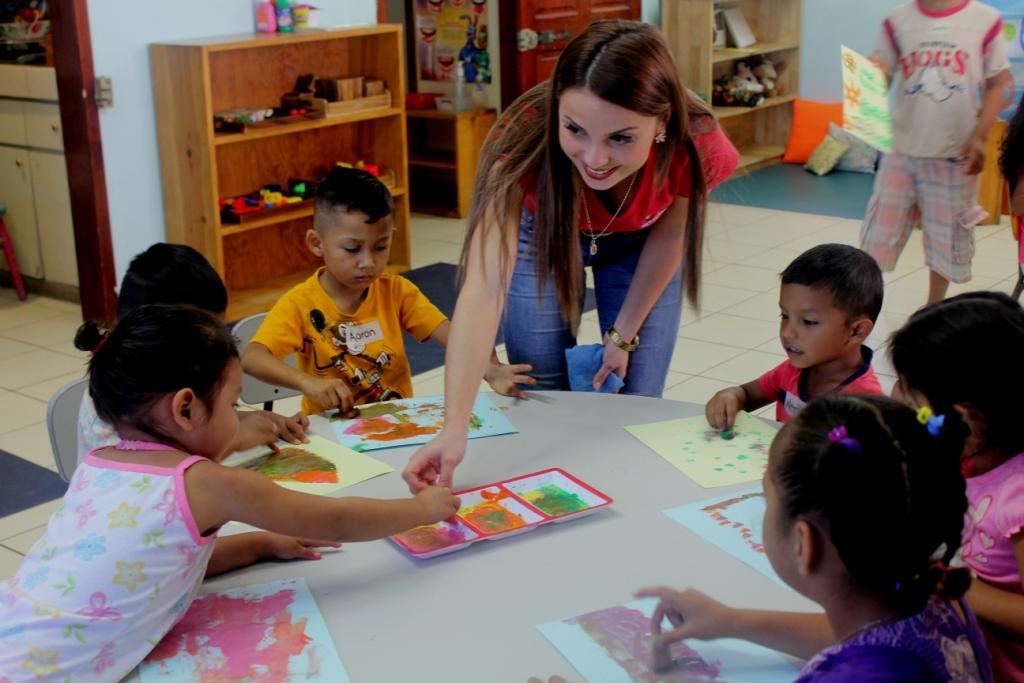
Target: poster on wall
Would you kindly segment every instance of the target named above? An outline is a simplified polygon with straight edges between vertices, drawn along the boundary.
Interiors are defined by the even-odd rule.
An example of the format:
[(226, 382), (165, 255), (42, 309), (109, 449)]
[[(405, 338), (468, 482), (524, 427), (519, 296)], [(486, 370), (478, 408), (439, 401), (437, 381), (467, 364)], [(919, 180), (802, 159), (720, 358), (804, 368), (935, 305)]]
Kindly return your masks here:
[(1007, 51), (1010, 61), (1010, 69), (1014, 79), (1016, 88), (1016, 95), (1013, 105), (1004, 110), (1001, 114), (1002, 118), (1007, 119), (1012, 116), (1024, 91), (1024, 0), (986, 0), (989, 4), (1001, 11), (1003, 18), (1003, 33), (1001, 37), (1007, 44)]
[(414, 0), (414, 11), (416, 34), (417, 65), (420, 81), (456, 81), (457, 63), (462, 62), (466, 82), (490, 84), (491, 80), (490, 56), (488, 50), (487, 0)]

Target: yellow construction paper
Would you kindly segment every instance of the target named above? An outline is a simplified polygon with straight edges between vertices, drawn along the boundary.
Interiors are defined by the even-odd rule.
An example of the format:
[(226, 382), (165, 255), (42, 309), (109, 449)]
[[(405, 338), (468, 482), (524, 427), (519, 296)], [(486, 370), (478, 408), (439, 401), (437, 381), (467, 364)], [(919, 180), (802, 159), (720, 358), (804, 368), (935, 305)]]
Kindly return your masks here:
[(264, 447), (232, 455), (222, 463), (228, 466), (246, 467), (267, 475), (282, 487), (301, 492), (324, 495), (387, 473), (394, 472), (394, 468), (385, 463), (318, 436), (310, 435), (310, 443), (294, 445), (279, 441), (280, 454), (274, 454), (271, 449)]
[(625, 427), (630, 433), (702, 487), (710, 488), (760, 480), (767, 465), (769, 448), (777, 429), (745, 412), (739, 412), (733, 428), (734, 437), (730, 440), (722, 439), (722, 431), (711, 428), (703, 415), (693, 417)]

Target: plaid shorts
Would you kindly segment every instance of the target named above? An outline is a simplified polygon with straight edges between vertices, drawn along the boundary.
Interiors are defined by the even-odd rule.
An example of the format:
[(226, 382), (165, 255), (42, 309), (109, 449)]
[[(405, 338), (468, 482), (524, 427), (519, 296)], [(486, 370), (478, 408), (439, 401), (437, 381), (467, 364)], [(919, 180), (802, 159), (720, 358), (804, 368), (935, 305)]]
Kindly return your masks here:
[(954, 283), (962, 283), (971, 280), (971, 261), (975, 250), (974, 226), (988, 214), (977, 203), (977, 192), (980, 175), (968, 176), (965, 172), (965, 163), (955, 160), (923, 158), (893, 153), (883, 157), (874, 185), (874, 190), (861, 231), (861, 248), (873, 256), (883, 271), (892, 271), (915, 226), (921, 220), (926, 266)]

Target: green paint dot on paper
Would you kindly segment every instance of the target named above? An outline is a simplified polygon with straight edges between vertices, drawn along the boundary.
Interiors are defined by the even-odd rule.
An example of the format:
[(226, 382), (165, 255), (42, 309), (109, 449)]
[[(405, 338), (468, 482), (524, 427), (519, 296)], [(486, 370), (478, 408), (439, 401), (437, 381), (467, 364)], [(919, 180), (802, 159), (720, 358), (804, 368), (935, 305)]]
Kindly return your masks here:
[(687, 462), (695, 462), (695, 459), (693, 458), (689, 458), (688, 457)]
[(733, 463), (727, 463), (726, 466), (727, 467), (731, 468), (735, 466), (734, 465)]
[(721, 467), (717, 467), (713, 469), (716, 471), (721, 472), (723, 471), (723, 468)]
[(740, 454), (737, 456), (737, 460), (744, 460), (748, 459), (748, 456), (744, 454)]

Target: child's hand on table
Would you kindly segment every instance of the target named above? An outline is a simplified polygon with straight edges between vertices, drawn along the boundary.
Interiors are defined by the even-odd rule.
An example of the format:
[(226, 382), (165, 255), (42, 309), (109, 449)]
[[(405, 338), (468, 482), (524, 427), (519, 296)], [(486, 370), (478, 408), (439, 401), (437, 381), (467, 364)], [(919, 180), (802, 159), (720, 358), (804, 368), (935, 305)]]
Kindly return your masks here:
[(734, 425), (737, 413), (743, 408), (742, 401), (732, 387), (718, 391), (706, 404), (705, 411), (706, 419), (711, 427), (717, 429), (723, 429)]
[(264, 544), (263, 557), (268, 559), (291, 560), (295, 559), (318, 560), (322, 557), (321, 553), (317, 552), (317, 548), (340, 548), (341, 544), (336, 542), (322, 541), (300, 538), (269, 532), (264, 532)]
[(306, 377), (301, 388), (302, 393), (321, 405), (325, 409), (337, 408), (341, 413), (348, 413), (352, 408), (354, 404), (352, 393), (346, 382), (339, 378), (326, 378)]
[(517, 385), (521, 384), (530, 385), (536, 384), (536, 380), (525, 374), (533, 370), (532, 366), (528, 364), (506, 364), (492, 360), (485, 372), (484, 379), (497, 394), (524, 399), (528, 397)]
[(239, 427), (237, 435), (229, 447), (230, 452), (244, 451), (249, 449), (273, 444), (278, 440), (279, 431), (274, 421), (267, 416), (272, 415), (264, 411), (239, 411), (238, 415), (239, 419)]
[[(680, 592), (667, 587), (652, 587), (637, 590), (633, 597), (640, 598), (654, 597), (660, 599), (651, 617), (652, 633), (658, 636), (658, 643), (669, 644), (686, 639), (709, 640), (728, 636), (731, 632), (730, 619), (734, 610), (698, 591), (690, 589)], [(669, 620), (673, 630), (663, 633), (661, 625), (665, 617)]]
[(417, 493), (415, 498), (423, 508), (424, 518), (423, 524), (430, 524), (451, 518), (457, 513), (460, 507), (460, 499), (453, 495), (449, 489), (435, 486), (430, 486)]
[(279, 438), (284, 440), (289, 443), (294, 444), (309, 443), (309, 439), (307, 435), (310, 423), (308, 418), (301, 410), (289, 418), (269, 411), (259, 411), (265, 417), (273, 422), (276, 428)]

